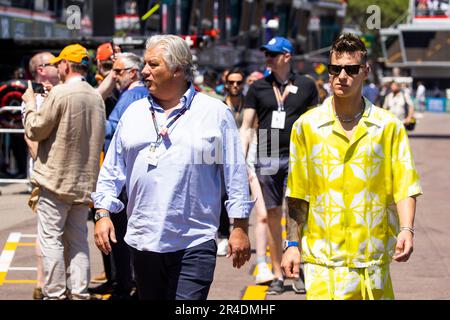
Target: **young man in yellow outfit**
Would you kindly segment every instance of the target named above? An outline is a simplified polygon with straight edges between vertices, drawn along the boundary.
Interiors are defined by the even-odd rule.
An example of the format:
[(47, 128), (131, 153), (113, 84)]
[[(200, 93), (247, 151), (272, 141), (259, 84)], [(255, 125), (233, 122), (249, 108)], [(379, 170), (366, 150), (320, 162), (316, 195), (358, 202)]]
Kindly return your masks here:
[(289, 170), (287, 192), (289, 211), (287, 237), (288, 241), (282, 261), (282, 268), (287, 277), (298, 277), (300, 261), (304, 262), (307, 299), (394, 299), (389, 270), (391, 259), (402, 262), (407, 261), (413, 250), (414, 220), (416, 202), (415, 198), (422, 193), (404, 125), (390, 113), (375, 106), (362, 96), (362, 87), (370, 69), (366, 63), (367, 51), (362, 41), (354, 35), (344, 34), (337, 39), (331, 49), (329, 71), (333, 94), (319, 107), (311, 110), (300, 117), (294, 125), (291, 134)]

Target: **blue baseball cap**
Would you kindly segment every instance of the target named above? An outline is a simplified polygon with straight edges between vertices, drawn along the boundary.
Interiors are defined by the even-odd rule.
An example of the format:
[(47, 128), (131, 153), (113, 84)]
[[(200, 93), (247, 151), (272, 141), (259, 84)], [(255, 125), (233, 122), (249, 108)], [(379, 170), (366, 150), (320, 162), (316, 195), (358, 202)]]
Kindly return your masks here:
[(292, 54), (294, 52), (294, 48), (289, 40), (283, 37), (273, 37), (267, 44), (260, 47), (260, 50), (268, 51), (273, 52), (288, 53)]

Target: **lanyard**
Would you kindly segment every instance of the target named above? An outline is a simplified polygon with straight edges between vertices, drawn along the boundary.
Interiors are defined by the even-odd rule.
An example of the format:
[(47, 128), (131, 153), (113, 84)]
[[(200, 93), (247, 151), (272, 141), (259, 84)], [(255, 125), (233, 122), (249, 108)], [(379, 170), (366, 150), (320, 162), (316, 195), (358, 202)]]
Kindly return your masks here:
[(241, 95), (240, 99), (240, 102), (238, 108), (238, 110), (236, 111), (234, 106), (231, 102), (231, 100), (230, 96), (227, 96), (225, 101), (228, 106), (233, 112), (234, 113), (240, 113), (243, 105), (243, 99)]
[(280, 91), (274, 80), (274, 82), (272, 84), (274, 93), (276, 98), (278, 107), (278, 111), (284, 111), (284, 102), (286, 99), (288, 95), (290, 90), (289, 89), (292, 83), (290, 80), (283, 91), (283, 95), (281, 95)]
[(152, 101), (150, 100), (150, 96), (148, 96), (148, 99), (150, 103), (150, 110), (152, 114), (152, 118), (155, 130), (157, 134), (157, 139), (156, 144), (159, 145), (162, 141), (164, 135), (165, 137), (168, 133), (168, 129), (184, 114), (191, 105), (194, 98), (197, 92), (195, 90), (194, 93), (188, 105), (183, 106), (175, 117), (164, 127), (160, 130), (158, 130), (158, 125), (155, 112)]

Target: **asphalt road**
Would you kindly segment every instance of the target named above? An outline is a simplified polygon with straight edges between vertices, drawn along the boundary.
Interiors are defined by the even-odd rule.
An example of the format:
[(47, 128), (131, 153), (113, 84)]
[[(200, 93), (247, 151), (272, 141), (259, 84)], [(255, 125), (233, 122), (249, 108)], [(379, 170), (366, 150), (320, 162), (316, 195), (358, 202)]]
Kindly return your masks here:
[[(419, 120), (410, 140), (417, 168), (420, 175), (424, 195), (419, 198), (417, 207), (415, 244), (413, 256), (408, 263), (392, 263), (391, 272), (396, 298), (404, 300), (450, 299), (450, 215), (448, 211), (448, 205), (450, 197), (450, 171), (448, 167), (450, 156), (450, 114), (426, 113)], [(36, 218), (27, 205), (28, 194), (26, 186), (21, 184), (0, 185), (0, 255), (0, 300), (30, 300), (36, 277), (33, 242), (36, 231)], [(278, 296), (266, 296), (263, 286), (253, 286), (253, 273), (256, 254), (252, 254), (251, 261), (240, 269), (234, 269), (230, 260), (224, 257), (218, 257), (214, 281), (208, 298), (212, 300), (238, 300), (251, 297), (268, 300), (304, 300), (304, 295), (294, 293), (290, 286), (290, 279), (285, 282), (285, 293)], [(93, 277), (102, 271), (101, 257), (93, 242), (93, 223), (88, 221), (92, 272)], [(254, 243), (253, 225), (250, 229), (250, 239)], [(7, 270), (2, 281), (2, 267)]]

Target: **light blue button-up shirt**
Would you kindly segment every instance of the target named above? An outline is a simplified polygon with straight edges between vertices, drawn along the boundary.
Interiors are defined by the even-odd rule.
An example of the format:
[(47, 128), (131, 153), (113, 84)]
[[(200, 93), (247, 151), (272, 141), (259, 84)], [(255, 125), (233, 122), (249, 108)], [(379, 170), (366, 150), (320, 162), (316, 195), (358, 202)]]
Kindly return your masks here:
[[(195, 93), (192, 84), (180, 101), (180, 105), (166, 120), (163, 109), (151, 99), (144, 98), (133, 103), (126, 111), (120, 120), (100, 172), (96, 190), (92, 195), (95, 208), (104, 208), (115, 214), (123, 209), (123, 203), (117, 198), (125, 183), (129, 201), (127, 206), (128, 224), (125, 240), (131, 247), (141, 251), (164, 252), (172, 252), (195, 246), (215, 238), (219, 222), (221, 203), (221, 197), (224, 186), (229, 199), (225, 204), (230, 218), (248, 218), (254, 203), (250, 199), (247, 170), (238, 133), (231, 110), (220, 101), (201, 93)], [(159, 158), (157, 166), (148, 164), (148, 156), (151, 142), (157, 142), (157, 135), (152, 119), (151, 104), (155, 111), (157, 123), (161, 127), (172, 120), (183, 106), (188, 107), (187, 111), (169, 128), (168, 133), (158, 148)]]

